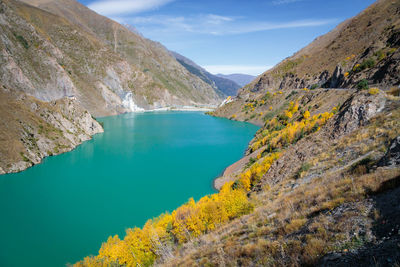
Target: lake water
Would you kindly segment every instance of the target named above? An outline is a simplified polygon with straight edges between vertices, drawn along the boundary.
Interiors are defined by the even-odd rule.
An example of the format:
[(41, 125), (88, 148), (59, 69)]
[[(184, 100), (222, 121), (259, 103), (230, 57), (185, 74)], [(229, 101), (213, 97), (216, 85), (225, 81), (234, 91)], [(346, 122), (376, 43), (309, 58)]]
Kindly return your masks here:
[(97, 254), (102, 242), (106, 240), (108, 236), (117, 234), (123, 237), (126, 228), (135, 226), (142, 227), (146, 220), (167, 211), (171, 211), (185, 202), (191, 197), (198, 199), (205, 195), (213, 193), (212, 182), (214, 178), (222, 173), (224, 168), (241, 158), (248, 143), (259, 127), (245, 123), (207, 116), (199, 112), (161, 112), (157, 113), (128, 114), (98, 119), (104, 123), (105, 133), (96, 135), (92, 140), (84, 143), (73, 151), (44, 159), (43, 163), (33, 167), (21, 173), (0, 176), (0, 267), (17, 266), (64, 266), (68, 263), (73, 263), (90, 254)]

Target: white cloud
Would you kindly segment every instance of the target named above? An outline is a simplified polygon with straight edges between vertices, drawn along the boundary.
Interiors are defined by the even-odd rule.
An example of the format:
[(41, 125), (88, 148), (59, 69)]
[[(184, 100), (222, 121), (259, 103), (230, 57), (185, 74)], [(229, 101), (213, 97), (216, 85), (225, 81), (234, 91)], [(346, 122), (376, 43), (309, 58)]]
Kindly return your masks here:
[(206, 16), (206, 22), (210, 24), (220, 24), (224, 22), (233, 21), (234, 19), (232, 17), (222, 16), (211, 14), (210, 14)]
[(188, 17), (157, 16), (137, 17), (125, 18), (125, 23), (132, 24), (141, 29), (146, 34), (150, 33), (154, 36), (161, 33), (168, 33), (175, 34), (191, 32), (199, 34), (218, 35), (232, 35), (288, 28), (313, 27), (320, 26), (336, 22), (336, 19), (324, 19), (302, 20), (297, 20), (285, 22), (250, 21), (242, 17), (235, 17), (221, 16), (212, 14), (194, 16)]
[(201, 66), (209, 72), (213, 74), (236, 74), (234, 73), (247, 74), (257, 76), (261, 74), (271, 68), (271, 66), (261, 66), (241, 65), (209, 65), (205, 66)]
[(309, 27), (313, 27), (320, 26), (332, 23), (337, 20), (298, 20), (300, 21), (283, 22), (279, 23), (261, 22), (245, 23), (241, 25), (237, 25), (229, 29), (225, 29), (225, 31), (221, 31), (219, 35), (230, 34), (241, 34), (245, 33), (265, 31), (269, 30), (282, 29), (294, 28)]
[(117, 15), (138, 13), (154, 9), (174, 1), (175, 0), (99, 0), (101, 1), (96, 1), (88, 5), (89, 8), (103, 15), (108, 16), (112, 16)]
[(274, 5), (278, 5), (289, 4), (291, 3), (303, 1), (304, 0), (276, 0), (271, 3)]

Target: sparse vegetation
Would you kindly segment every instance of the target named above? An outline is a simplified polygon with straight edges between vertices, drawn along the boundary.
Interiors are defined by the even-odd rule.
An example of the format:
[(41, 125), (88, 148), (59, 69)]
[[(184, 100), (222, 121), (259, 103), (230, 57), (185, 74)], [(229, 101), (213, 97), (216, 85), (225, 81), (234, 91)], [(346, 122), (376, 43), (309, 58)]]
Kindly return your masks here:
[(20, 152), (21, 157), (24, 162), (30, 162), (29, 158), (27, 158), (23, 152)]
[(371, 68), (375, 66), (376, 65), (376, 61), (372, 58), (369, 58), (365, 60), (360, 64), (358, 64), (354, 66), (353, 70), (355, 73), (363, 71), (363, 70)]
[(21, 45), (26, 49), (30, 48), (29, 47), (29, 44), (28, 43), (24, 37), (20, 35), (15, 35), (16, 38)]
[(368, 90), (369, 88), (368, 81), (365, 79), (362, 80), (358, 83), (356, 87), (357, 87), (358, 90)]

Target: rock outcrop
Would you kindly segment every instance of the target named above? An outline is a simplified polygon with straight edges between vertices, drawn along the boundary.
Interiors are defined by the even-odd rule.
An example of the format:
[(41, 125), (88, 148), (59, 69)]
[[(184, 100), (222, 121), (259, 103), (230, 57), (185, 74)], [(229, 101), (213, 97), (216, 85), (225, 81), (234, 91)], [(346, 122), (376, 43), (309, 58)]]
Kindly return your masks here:
[(369, 120), (371, 118), (375, 116), (384, 109), (386, 100), (383, 92), (376, 97), (372, 97), (367, 93), (358, 93), (350, 97), (342, 106), (334, 125), (333, 130), (333, 135), (340, 136), (349, 133), (366, 124)]
[(90, 139), (95, 134), (103, 132), (102, 126), (91, 116), (89, 112), (80, 106), (76, 99), (68, 97), (49, 102), (40, 101), (31, 96), (21, 93), (15, 96), (15, 93), (3, 88), (0, 91), (0, 111), (2, 118), (0, 125), (0, 174), (21, 171), (33, 165), (40, 163), (43, 158), (48, 156), (55, 155), (72, 150), (78, 145), (85, 141)]
[(380, 166), (393, 166), (400, 165), (400, 136), (399, 136), (392, 140), (392, 141), (387, 152), (383, 158), (382, 158), (378, 164)]

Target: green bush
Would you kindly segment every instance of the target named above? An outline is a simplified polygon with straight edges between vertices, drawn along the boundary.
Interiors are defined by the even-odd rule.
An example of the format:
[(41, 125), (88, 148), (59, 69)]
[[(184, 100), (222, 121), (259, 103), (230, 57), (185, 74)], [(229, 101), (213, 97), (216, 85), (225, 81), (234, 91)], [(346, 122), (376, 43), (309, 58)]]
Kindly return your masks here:
[(365, 90), (369, 89), (368, 81), (365, 79), (361, 80), (357, 85), (357, 89), (360, 90)]
[(373, 58), (369, 58), (365, 60), (359, 65), (356, 65), (353, 69), (353, 71), (357, 73), (358, 72), (362, 71), (366, 69), (371, 68), (375, 66), (376, 62)]
[(297, 179), (301, 178), (302, 174), (302, 173), (306, 172), (311, 168), (311, 164), (307, 163), (304, 163), (299, 169), (295, 175), (296, 180)]
[(24, 38), (23, 36), (17, 35), (16, 38), (24, 47), (26, 49), (30, 48), (29, 47), (29, 44), (28, 43)]
[(318, 88), (319, 85), (317, 84), (313, 84), (310, 89), (313, 90), (317, 88)]
[(374, 56), (376, 56), (378, 60), (379, 61), (385, 58), (386, 58), (386, 54), (383, 49), (380, 50), (374, 53)]
[(294, 95), (298, 94), (298, 92), (293, 90), (294, 91), (290, 91), (292, 92), (287, 96), (286, 95), (285, 99), (288, 99)]

